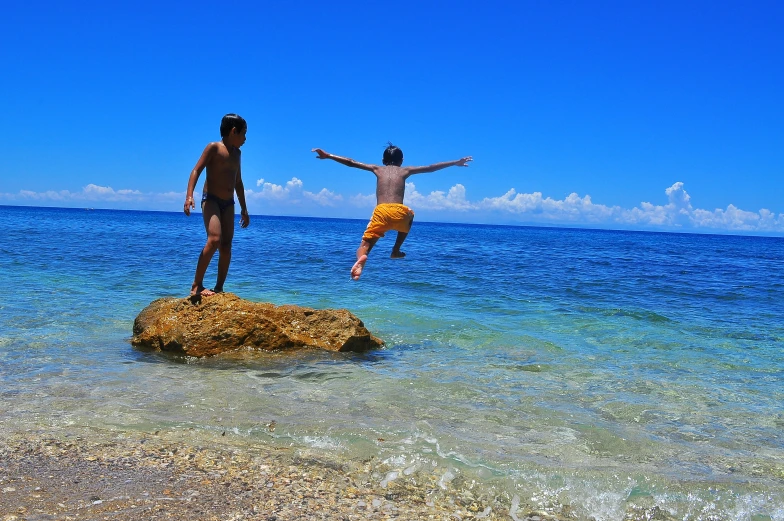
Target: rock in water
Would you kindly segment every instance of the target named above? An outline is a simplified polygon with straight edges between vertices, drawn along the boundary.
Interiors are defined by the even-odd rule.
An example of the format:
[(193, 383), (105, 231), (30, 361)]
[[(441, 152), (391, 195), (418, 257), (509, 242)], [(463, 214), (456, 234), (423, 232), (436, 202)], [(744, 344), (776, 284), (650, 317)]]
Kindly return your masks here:
[(368, 332), (361, 320), (345, 309), (329, 309), (319, 310), (292, 305), (276, 306), (269, 303), (256, 303), (244, 300), (231, 293), (222, 293), (195, 301), (191, 299), (166, 298), (155, 300), (140, 313), (134, 321), (132, 344), (138, 347), (173, 352), (196, 357), (212, 356), (223, 352), (245, 348), (272, 351), (309, 348), (320, 348), (332, 351), (365, 351), (382, 347), (383, 341)]

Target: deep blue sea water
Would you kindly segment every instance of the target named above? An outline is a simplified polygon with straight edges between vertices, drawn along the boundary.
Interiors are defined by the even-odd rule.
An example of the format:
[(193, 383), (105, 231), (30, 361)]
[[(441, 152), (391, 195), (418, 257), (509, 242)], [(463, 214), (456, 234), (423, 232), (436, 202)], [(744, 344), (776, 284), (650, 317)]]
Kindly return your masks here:
[[(299, 446), (356, 459), (373, 457), (393, 471), (378, 479), (407, 479), (423, 468), (443, 470), (442, 485), (480, 487), (536, 504), (566, 503), (583, 519), (622, 520), (635, 505), (656, 505), (683, 520), (784, 520), (784, 239), (775, 238), (416, 223), (405, 246), (406, 260), (390, 260), (391, 235), (377, 243), (360, 282), (350, 281), (349, 272), (365, 221), (253, 216), (250, 228), (237, 230), (227, 290), (251, 300), (325, 308), (348, 308), (387, 343), (384, 349), (361, 356), (312, 352), (288, 356), (246, 354), (202, 360), (184, 360), (135, 350), (129, 343), (134, 316), (154, 298), (187, 295), (204, 235), (200, 214), (1, 207), (0, 271), (5, 288), (0, 303), (0, 421), (15, 428), (86, 426), (112, 430), (193, 429), (209, 433), (227, 431), (236, 443)], [(205, 282), (214, 282), (216, 257)]]

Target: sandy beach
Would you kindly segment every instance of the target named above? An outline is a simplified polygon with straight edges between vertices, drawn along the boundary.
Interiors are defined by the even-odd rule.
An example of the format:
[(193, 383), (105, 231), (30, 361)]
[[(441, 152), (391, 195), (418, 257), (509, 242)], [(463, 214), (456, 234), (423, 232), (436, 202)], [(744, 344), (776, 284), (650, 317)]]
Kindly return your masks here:
[(388, 480), (381, 486), (373, 462), (339, 462), (298, 450), (259, 446), (238, 448), (218, 439), (195, 438), (188, 432), (121, 433), (97, 431), (90, 429), (70, 429), (4, 433), (0, 446), (0, 520), (5, 521), (28, 521), (93, 519), (134, 520), (144, 519), (255, 520), (274, 521), (297, 520), (431, 519), (445, 520), (474, 519), (563, 520), (574, 519), (566, 506), (557, 511), (540, 511), (507, 497), (475, 497), (463, 488), (459, 494), (440, 487), (438, 474), (417, 473), (415, 478)]

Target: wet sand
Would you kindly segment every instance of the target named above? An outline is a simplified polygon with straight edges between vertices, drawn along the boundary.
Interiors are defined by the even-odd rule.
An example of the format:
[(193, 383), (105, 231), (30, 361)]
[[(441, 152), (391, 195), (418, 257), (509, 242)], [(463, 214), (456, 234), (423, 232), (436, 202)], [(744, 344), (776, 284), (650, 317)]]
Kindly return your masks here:
[(299, 450), (258, 445), (241, 447), (223, 442), (223, 436), (195, 438), (195, 433), (179, 431), (146, 433), (105, 432), (88, 429), (39, 430), (24, 432), (4, 432), (0, 428), (0, 521), (89, 520), (151, 520), (166, 519), (231, 521), (338, 520), (393, 519), (416, 520), (506, 519), (534, 521), (576, 519), (565, 506), (555, 511), (541, 511), (507, 497), (475, 497), (467, 486), (444, 490), (439, 484), (439, 475), (421, 473), (390, 481), (382, 487), (373, 461), (343, 462)]

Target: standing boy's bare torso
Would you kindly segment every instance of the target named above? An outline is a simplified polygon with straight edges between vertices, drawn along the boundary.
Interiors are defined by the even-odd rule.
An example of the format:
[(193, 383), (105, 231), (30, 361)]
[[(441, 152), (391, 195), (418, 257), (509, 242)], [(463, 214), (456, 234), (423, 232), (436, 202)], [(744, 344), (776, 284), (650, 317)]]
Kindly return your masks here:
[(206, 179), (203, 187), (203, 191), (222, 199), (229, 200), (233, 199), (234, 192), (236, 187), (236, 180), (240, 165), (241, 153), (240, 149), (236, 147), (228, 147), (222, 142), (213, 142), (209, 146), (214, 147), (210, 155), (210, 159), (206, 166)]
[(376, 197), (377, 195), (377, 204), (382, 204), (395, 203), (402, 204), (404, 199), (405, 185), (406, 179), (411, 175), (407, 168), (389, 165), (391, 166), (376, 166), (373, 171), (377, 178)]

